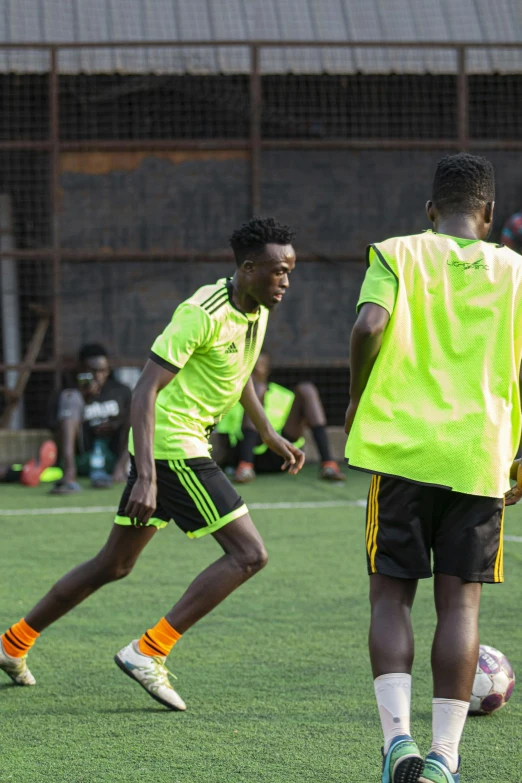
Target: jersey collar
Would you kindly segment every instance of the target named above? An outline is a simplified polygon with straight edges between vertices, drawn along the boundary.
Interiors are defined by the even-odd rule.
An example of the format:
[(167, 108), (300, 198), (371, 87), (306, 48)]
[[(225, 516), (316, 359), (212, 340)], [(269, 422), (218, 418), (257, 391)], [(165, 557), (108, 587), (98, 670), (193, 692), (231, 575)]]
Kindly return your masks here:
[(249, 321), (255, 321), (259, 319), (261, 310), (261, 306), (258, 307), (258, 310), (253, 313), (244, 313), (241, 309), (237, 307), (233, 300), (233, 292), (232, 277), (227, 278), (225, 283), (227, 290), (228, 294), (229, 302), (232, 307)]

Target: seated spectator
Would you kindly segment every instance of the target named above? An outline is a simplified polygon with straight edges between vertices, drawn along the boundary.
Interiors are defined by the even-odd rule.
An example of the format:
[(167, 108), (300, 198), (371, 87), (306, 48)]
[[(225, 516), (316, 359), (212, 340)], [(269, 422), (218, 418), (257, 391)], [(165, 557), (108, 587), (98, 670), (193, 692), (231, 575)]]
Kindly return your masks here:
[(110, 486), (112, 482), (124, 482), (127, 476), (128, 458), (127, 442), (129, 427), (131, 392), (129, 388), (112, 377), (107, 352), (100, 344), (89, 344), (80, 349), (75, 388), (67, 388), (59, 394), (53, 417), (53, 421), (64, 471), (63, 479), (57, 482), (51, 492), (55, 494), (66, 494), (79, 491), (77, 476), (90, 476), (92, 487), (99, 488)]
[(501, 243), (518, 253), (522, 255), (522, 211), (514, 214), (506, 221), (501, 234)]
[[(261, 352), (252, 375), (256, 392), (274, 429), (300, 448), (304, 443), (303, 433), (306, 427), (310, 428), (320, 456), (321, 462), (319, 478), (331, 481), (345, 481), (345, 476), (340, 471), (337, 463), (332, 459), (326, 429), (326, 419), (323, 406), (317, 388), (313, 383), (305, 382), (298, 384), (293, 391), (269, 381), (270, 361), (267, 353)], [(239, 402), (217, 426), (214, 457), (220, 465), (237, 464), (233, 480), (237, 483), (247, 483), (255, 479), (257, 473), (278, 472), (284, 461), (264, 445), (253, 425), (244, 412)]]

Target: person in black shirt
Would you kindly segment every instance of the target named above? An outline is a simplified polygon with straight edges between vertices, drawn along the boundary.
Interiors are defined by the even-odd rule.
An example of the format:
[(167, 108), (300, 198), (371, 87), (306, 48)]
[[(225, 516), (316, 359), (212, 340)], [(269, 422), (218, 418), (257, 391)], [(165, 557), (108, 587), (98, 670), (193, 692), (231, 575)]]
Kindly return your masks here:
[(64, 472), (63, 479), (56, 483), (51, 492), (55, 494), (68, 494), (79, 490), (76, 477), (90, 475), (92, 485), (98, 488), (110, 486), (111, 482), (125, 482), (127, 477), (128, 456), (127, 443), (129, 424), (131, 392), (128, 387), (112, 378), (107, 351), (101, 344), (87, 344), (80, 349), (75, 388), (64, 389), (59, 396), (55, 413), (55, 426)]

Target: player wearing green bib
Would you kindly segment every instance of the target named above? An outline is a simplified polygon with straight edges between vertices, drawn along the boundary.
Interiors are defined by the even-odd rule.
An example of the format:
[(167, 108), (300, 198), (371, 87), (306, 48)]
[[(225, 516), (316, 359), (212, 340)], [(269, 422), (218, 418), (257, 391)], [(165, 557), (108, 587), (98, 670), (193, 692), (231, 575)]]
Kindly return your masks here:
[(254, 391), (250, 377), (262, 346), (269, 312), (280, 302), (289, 285), (289, 276), (296, 263), (291, 230), (269, 218), (251, 220), (230, 237), (237, 265), (234, 276), (203, 287), (176, 309), (171, 322), (154, 343), (147, 363), (133, 393), (130, 436), (131, 470), (109, 539), (98, 555), (65, 575), (23, 620), (14, 624), (0, 639), (0, 666), (18, 685), (36, 684), (26, 665), (27, 652), (42, 631), (104, 584), (126, 576), (153, 535), (172, 520), (192, 539), (211, 534), (223, 549), (223, 556), (200, 574), (164, 618), (117, 654), (114, 661), (155, 699), (172, 710), (185, 710), (184, 702), (170, 684), (165, 659), (181, 635), (266, 564), (267, 554), (242, 498), (210, 456), (208, 438), (215, 425), (239, 400), (261, 435), (263, 442), (280, 456), (289, 473), (298, 473), (305, 459), (301, 451), (273, 430)]
[[(458, 748), (468, 709), (478, 654), (478, 615), (482, 582), (503, 582), (503, 535), (504, 493), (509, 490), (509, 471), (519, 443), (521, 422), (519, 376), (522, 354), (522, 266), (520, 256), (503, 246), (487, 243), (494, 209), (494, 176), (492, 164), (482, 158), (460, 153), (439, 161), (427, 210), (434, 231), (392, 239), (369, 246), (369, 266), (358, 302), (358, 317), (351, 338), (351, 399), (346, 418), (347, 441), (346, 456), (350, 466), (373, 474), (367, 505), (366, 545), (371, 605), (370, 653), (384, 738), (383, 781), (457, 783), (459, 762)], [(432, 651), (434, 689), (432, 746), (424, 765), (410, 732), (411, 669), (414, 653), (410, 614), (418, 579), (432, 576), (432, 558), (438, 619)]]
[[(292, 390), (270, 381), (270, 358), (266, 352), (261, 352), (251, 376), (256, 393), (263, 405), (267, 417), (274, 429), (298, 448), (302, 448), (305, 442), (304, 436), (305, 428), (309, 428), (316, 445), (321, 462), (319, 477), (324, 480), (337, 482), (346, 480), (337, 463), (332, 459), (326, 426), (326, 416), (317, 386), (310, 382), (300, 382)], [(279, 472), (283, 466), (283, 460), (260, 441), (259, 434), (247, 417), (241, 403), (237, 403), (218, 424), (214, 444), (216, 451), (216, 459), (220, 465), (236, 466), (233, 482), (241, 484), (248, 483), (256, 478), (256, 473), (268, 473)]]

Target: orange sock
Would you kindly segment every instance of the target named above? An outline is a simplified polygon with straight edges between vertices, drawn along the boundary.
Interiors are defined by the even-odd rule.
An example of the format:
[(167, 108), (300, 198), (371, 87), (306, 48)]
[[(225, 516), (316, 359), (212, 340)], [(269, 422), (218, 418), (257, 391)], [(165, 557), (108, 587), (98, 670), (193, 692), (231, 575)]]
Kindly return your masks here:
[(17, 658), (23, 657), (30, 649), (40, 634), (32, 629), (22, 618), (20, 621), (9, 628), (1, 637), (3, 647), (7, 655)]
[(153, 657), (161, 656), (164, 657), (168, 656), (173, 647), (182, 635), (175, 630), (168, 622), (165, 618), (162, 618), (154, 627), (145, 632), (138, 642), (139, 649), (142, 654)]

